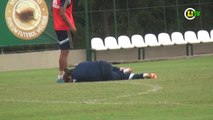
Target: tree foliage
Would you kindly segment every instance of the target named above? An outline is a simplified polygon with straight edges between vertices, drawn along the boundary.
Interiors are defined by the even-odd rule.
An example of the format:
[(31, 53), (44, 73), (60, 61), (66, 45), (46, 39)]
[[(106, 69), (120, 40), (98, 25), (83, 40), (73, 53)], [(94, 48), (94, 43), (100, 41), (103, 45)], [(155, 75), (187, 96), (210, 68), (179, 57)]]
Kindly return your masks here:
[[(161, 32), (166, 32), (170, 33), (176, 31), (183, 32), (187, 30), (192, 30), (197, 31), (201, 29), (211, 30), (213, 23), (213, 17), (210, 12), (213, 11), (213, 1), (209, 0), (189, 0), (191, 1), (183, 0), (88, 0), (89, 2), (90, 29), (90, 33), (91, 37), (105, 37), (110, 35), (115, 37), (123, 34), (128, 35), (137, 34), (141, 34), (143, 35), (148, 33), (152, 33), (157, 34)], [(196, 18), (192, 21), (186, 20), (183, 14), (185, 9), (191, 7), (197, 10), (201, 11), (201, 16)]]

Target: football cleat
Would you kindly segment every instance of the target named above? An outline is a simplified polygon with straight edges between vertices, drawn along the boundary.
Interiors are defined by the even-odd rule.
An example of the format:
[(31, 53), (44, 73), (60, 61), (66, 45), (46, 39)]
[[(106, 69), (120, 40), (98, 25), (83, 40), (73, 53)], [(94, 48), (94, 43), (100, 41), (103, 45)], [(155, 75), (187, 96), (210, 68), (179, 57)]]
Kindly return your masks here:
[(148, 78), (153, 79), (157, 79), (158, 77), (156, 73), (149, 73), (149, 74)]

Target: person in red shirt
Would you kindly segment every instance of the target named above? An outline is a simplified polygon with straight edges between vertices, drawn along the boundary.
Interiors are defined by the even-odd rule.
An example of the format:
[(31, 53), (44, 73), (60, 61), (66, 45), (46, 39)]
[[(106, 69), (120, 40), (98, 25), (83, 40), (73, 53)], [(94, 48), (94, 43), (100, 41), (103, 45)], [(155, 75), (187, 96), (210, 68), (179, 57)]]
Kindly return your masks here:
[(54, 24), (54, 29), (56, 33), (58, 40), (60, 51), (61, 49), (59, 60), (59, 71), (57, 79), (58, 79), (57, 82), (59, 82), (64, 79), (63, 78), (64, 70), (67, 66), (67, 60), (70, 48), (73, 48), (72, 37), (73, 39), (73, 33), (77, 31), (76, 30), (74, 19), (72, 13), (73, 4), (73, 0), (52, 0), (52, 9)]

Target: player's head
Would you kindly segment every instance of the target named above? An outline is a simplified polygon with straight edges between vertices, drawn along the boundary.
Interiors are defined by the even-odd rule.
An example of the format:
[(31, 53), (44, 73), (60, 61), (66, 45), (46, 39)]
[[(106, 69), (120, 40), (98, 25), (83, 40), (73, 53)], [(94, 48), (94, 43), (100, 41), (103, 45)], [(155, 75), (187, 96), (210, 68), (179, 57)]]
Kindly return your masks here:
[(65, 72), (63, 76), (63, 79), (65, 83), (73, 82), (71, 74), (72, 74), (72, 68), (71, 70), (67, 68), (65, 68), (64, 71)]

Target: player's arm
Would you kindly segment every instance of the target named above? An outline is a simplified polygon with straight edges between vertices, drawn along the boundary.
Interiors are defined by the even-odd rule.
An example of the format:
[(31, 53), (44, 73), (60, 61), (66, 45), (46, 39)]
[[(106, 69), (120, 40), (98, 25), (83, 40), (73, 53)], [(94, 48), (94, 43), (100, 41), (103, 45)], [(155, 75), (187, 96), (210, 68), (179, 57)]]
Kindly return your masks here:
[(122, 67), (121, 66), (120, 71), (123, 71), (123, 73), (132, 73), (133, 71), (133, 69), (132, 68), (128, 68)]
[(66, 15), (66, 9), (68, 4), (68, 0), (65, 0), (65, 2), (63, 6), (60, 6), (60, 14), (62, 18), (65, 22), (70, 28), (72, 32), (76, 32), (76, 30), (75, 26), (72, 26), (72, 25), (69, 21)]

